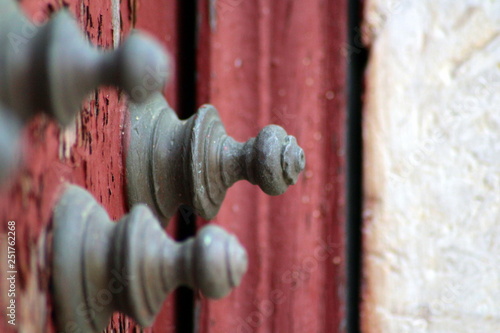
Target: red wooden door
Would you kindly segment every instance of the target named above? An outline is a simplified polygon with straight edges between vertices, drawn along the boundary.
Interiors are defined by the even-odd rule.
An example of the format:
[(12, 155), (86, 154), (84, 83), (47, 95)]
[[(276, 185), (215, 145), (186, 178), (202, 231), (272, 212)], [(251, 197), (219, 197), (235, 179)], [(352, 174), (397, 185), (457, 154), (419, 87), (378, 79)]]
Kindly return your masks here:
[(225, 299), (216, 302), (206, 301), (203, 305), (202, 326), (204, 332), (340, 332), (344, 313), (344, 213), (344, 178), (345, 64), (341, 49), (346, 37), (346, 1), (267, 1), (219, 1), (215, 7), (203, 7), (201, 46), (198, 54), (201, 73), (199, 83), (199, 102), (208, 101), (218, 108), (229, 133), (241, 141), (256, 135), (260, 128), (270, 123), (281, 125), (291, 134), (295, 136), (305, 151), (307, 160), (306, 168), (297, 185), (291, 187), (283, 196), (269, 197), (250, 184), (238, 183), (230, 190), (222, 208), (215, 221), (237, 234), (249, 252), (249, 270), (241, 286)]
[[(176, 74), (164, 93), (170, 104), (185, 117), (203, 103), (212, 103), (218, 108), (228, 133), (241, 142), (255, 136), (263, 126), (273, 123), (283, 126), (289, 134), (294, 135), (306, 153), (307, 165), (297, 184), (280, 197), (268, 197), (255, 186), (240, 181), (231, 188), (215, 221), (237, 235), (249, 253), (249, 269), (240, 286), (223, 300), (208, 301), (185, 292), (170, 295), (150, 332), (177, 332), (189, 330), (208, 332), (342, 332), (345, 324), (345, 170), (346, 60), (342, 51), (346, 42), (347, 0), (247, 1), (243, 0), (193, 1), (155, 0), (148, 1), (24, 0), (20, 3), (31, 18), (44, 18), (63, 7), (68, 7), (93, 43), (109, 48), (116, 46), (135, 26), (154, 35), (173, 55)], [(6, 231), (6, 221), (15, 220), (17, 227), (18, 310), (16, 327), (11, 327), (2, 316), (0, 331), (54, 332), (50, 279), (51, 214), (61, 185), (66, 182), (76, 183), (88, 189), (116, 220), (129, 211), (126, 203), (123, 156), (123, 129), (126, 119), (126, 98), (114, 88), (101, 88), (86, 100), (73, 128), (62, 130), (50, 119), (40, 116), (29, 123), (23, 134), (25, 163), (0, 193), (0, 230)], [(109, 332), (130, 332), (138, 330), (132, 320), (116, 313), (110, 323)], [(192, 230), (183, 218), (170, 223), (168, 232), (183, 237)], [(3, 288), (0, 303), (6, 299)]]

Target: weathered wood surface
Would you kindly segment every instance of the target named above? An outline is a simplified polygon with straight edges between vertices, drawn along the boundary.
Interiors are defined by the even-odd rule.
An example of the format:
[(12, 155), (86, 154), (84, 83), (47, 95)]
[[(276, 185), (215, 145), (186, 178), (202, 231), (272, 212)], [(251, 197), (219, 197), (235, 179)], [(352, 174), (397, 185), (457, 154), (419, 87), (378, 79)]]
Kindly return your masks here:
[[(11, 183), (0, 190), (0, 229), (3, 234), (10, 219), (17, 222), (17, 263), (18, 267), (17, 314), (17, 324), (15, 328), (20, 332), (54, 332), (51, 295), (49, 289), (50, 259), (44, 256), (43, 248), (50, 248), (51, 233), (50, 220), (54, 204), (58, 197), (61, 183), (70, 182), (86, 187), (106, 209), (115, 221), (129, 210), (126, 205), (123, 154), (123, 132), (126, 112), (125, 97), (114, 89), (103, 87), (82, 103), (82, 113), (77, 117), (76, 124), (63, 131), (54, 122), (42, 116), (31, 121), (24, 131), (25, 163), (12, 178)], [(176, 28), (176, 3), (172, 1), (157, 1), (155, 6), (146, 6), (144, 2), (130, 1), (89, 1), (23, 0), (21, 4), (27, 15), (39, 23), (65, 5), (76, 18), (83, 31), (90, 41), (105, 48), (116, 46), (129, 33), (133, 26), (143, 29), (153, 35), (176, 56), (177, 37)], [(145, 331), (171, 332), (175, 330), (173, 297), (169, 296), (153, 328)], [(135, 327), (132, 321), (121, 315), (115, 315), (109, 327), (111, 331), (132, 331)], [(176, 106), (175, 79), (165, 91), (171, 105)], [(0, 301), (2, 308), (5, 300), (4, 277), (5, 270), (2, 265), (0, 273), (2, 279)], [(0, 332), (8, 332), (12, 327), (7, 325), (3, 314), (0, 320)], [(7, 258), (3, 254), (4, 243), (2, 238), (2, 258)]]
[(370, 47), (364, 120), (364, 275), (362, 317), (363, 332), (401, 333), (406, 332), (498, 332), (500, 328), (500, 261), (500, 112), (500, 1), (387, 1), (371, 0), (366, 3), (364, 36)]
[(203, 301), (199, 326), (202, 332), (343, 332), (345, 274), (344, 231), (344, 193), (345, 79), (346, 62), (343, 52), (346, 40), (346, 1), (323, 0), (271, 1), (222, 0), (217, 2), (201, 1), (202, 11), (198, 58), (199, 68), (199, 103), (210, 102), (219, 110), (229, 135), (242, 142), (256, 135), (263, 126), (273, 123), (283, 126), (289, 134), (296, 136), (306, 155), (306, 169), (295, 186), (291, 186), (286, 193), (278, 197), (268, 197), (258, 187), (240, 181), (230, 189), (215, 221), (238, 235), (249, 254), (249, 269), (240, 287), (235, 289), (229, 297), (216, 301)]

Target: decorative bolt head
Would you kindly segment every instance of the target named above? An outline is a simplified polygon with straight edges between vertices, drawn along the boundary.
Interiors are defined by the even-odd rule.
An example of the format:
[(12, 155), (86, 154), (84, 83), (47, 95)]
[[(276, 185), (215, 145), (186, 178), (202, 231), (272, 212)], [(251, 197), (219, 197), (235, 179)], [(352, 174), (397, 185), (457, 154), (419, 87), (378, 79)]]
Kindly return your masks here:
[[(69, 322), (78, 332), (96, 332), (104, 329), (113, 311), (119, 311), (131, 317), (142, 326), (150, 326), (158, 313), (166, 295), (178, 286), (183, 285), (199, 289), (207, 298), (220, 298), (228, 294), (232, 288), (238, 285), (247, 269), (248, 263), (246, 252), (236, 238), (216, 225), (207, 225), (200, 230), (197, 236), (179, 243), (167, 236), (146, 206), (138, 205), (132, 208), (130, 214), (125, 216), (117, 223), (112, 222), (104, 208), (97, 203), (90, 193), (75, 185), (67, 185), (61, 198), (54, 209), (53, 277), (55, 308), (58, 331), (66, 330)], [(110, 301), (106, 303), (90, 317), (82, 309), (91, 309), (101, 292), (110, 289)], [(123, 286), (110, 288), (110, 277), (118, 280)]]
[(285, 192), (289, 186), (296, 183), (305, 166), (305, 153), (298, 145), (295, 137), (291, 136), (280, 126), (270, 125), (262, 129), (257, 136), (243, 143), (235, 140), (227, 134), (216, 109), (211, 105), (202, 105), (196, 115), (181, 122), (160, 93), (155, 95), (146, 103), (130, 104), (131, 112), (130, 144), (127, 155), (127, 185), (130, 203), (146, 203), (165, 224), (175, 213), (178, 207), (182, 205), (190, 206), (195, 213), (208, 220), (215, 217), (223, 201), (229, 187), (242, 179), (260, 187), (268, 195), (279, 195)]
[(23, 27), (29, 27), (33, 25), (25, 16), (13, 0), (0, 1), (0, 15), (4, 18), (8, 16), (8, 20), (0, 22), (0, 100), (4, 106), (16, 112), (24, 122), (38, 112), (42, 111), (56, 118), (61, 125), (67, 125), (73, 121), (75, 115), (80, 109), (82, 101), (89, 92), (102, 85), (110, 85), (122, 88), (131, 96), (133, 101), (138, 102), (144, 101), (155, 92), (160, 92), (170, 75), (169, 70), (170, 62), (162, 45), (147, 35), (135, 32), (120, 46), (116, 50), (104, 51), (91, 45), (84, 36), (74, 17), (66, 10), (59, 11), (45, 24), (30, 31), (31, 36), (21, 45), (9, 42), (9, 35), (24, 35)]

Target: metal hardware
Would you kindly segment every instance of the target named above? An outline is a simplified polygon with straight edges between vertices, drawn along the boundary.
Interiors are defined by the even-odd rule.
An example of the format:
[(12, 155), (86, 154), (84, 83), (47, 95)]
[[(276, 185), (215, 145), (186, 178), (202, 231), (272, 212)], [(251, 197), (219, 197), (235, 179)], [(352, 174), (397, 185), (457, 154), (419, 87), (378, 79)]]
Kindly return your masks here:
[(45, 26), (37, 27), (26, 18), (13, 0), (0, 0), (0, 100), (7, 108), (18, 113), (19, 117), (24, 120), (29, 119), (35, 112), (42, 111), (53, 116), (63, 125), (68, 124), (79, 110), (83, 98), (93, 89), (101, 85), (113, 85), (123, 88), (136, 102), (144, 100), (153, 92), (161, 90), (168, 76), (168, 60), (165, 52), (159, 44), (145, 35), (134, 33), (115, 51), (100, 51), (90, 45), (84, 38), (76, 22), (66, 10), (59, 11)]
[(114, 311), (119, 311), (130, 316), (142, 326), (151, 325), (166, 295), (179, 285), (184, 285), (199, 289), (208, 298), (219, 298), (228, 294), (232, 288), (238, 285), (247, 268), (247, 254), (236, 238), (215, 225), (209, 225), (201, 229), (197, 236), (178, 244), (167, 236), (146, 206), (140, 205), (136, 206), (116, 224), (111, 222), (105, 210), (83, 189), (70, 184), (65, 190), (54, 211), (53, 280), (56, 319), (59, 331), (97, 332), (103, 329)]
[(143, 104), (129, 104), (130, 115), (129, 144), (126, 159), (127, 192), (130, 204), (145, 202), (166, 225), (180, 204), (185, 204), (193, 208), (196, 213), (207, 219), (213, 218), (217, 213), (229, 187), (238, 180), (246, 179), (253, 184), (257, 184), (268, 195), (278, 195), (284, 193), (288, 186), (296, 183), (299, 175), (305, 166), (305, 156), (303, 151), (297, 144), (295, 137), (288, 135), (281, 126), (270, 125), (261, 130), (257, 137), (251, 139), (244, 143), (237, 142), (227, 135), (216, 109), (211, 105), (203, 105), (193, 117), (180, 121), (161, 94), (155, 94)]
[(12, 116), (10, 112), (0, 105), (0, 184), (7, 179), (8, 174), (19, 164), (21, 147), (18, 139), (20, 134), (20, 124), (17, 118)]

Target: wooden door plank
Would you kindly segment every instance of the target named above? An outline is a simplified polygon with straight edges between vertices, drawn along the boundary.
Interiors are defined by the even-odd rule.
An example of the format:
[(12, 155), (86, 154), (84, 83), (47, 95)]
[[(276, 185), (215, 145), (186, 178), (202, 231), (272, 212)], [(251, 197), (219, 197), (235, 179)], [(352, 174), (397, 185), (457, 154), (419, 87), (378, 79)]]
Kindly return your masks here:
[[(4, 234), (7, 220), (17, 221), (17, 253), (20, 289), (18, 293), (18, 330), (36, 332), (43, 331), (54, 332), (51, 298), (49, 287), (50, 259), (43, 256), (42, 248), (50, 248), (50, 218), (61, 185), (67, 181), (87, 188), (107, 210), (112, 219), (118, 219), (127, 212), (123, 156), (123, 131), (126, 112), (125, 99), (116, 89), (104, 87), (93, 93), (83, 103), (81, 114), (77, 116), (75, 126), (62, 131), (54, 122), (43, 116), (37, 117), (27, 125), (23, 135), (25, 163), (13, 177), (12, 182), (0, 191), (0, 229)], [(176, 23), (176, 5), (174, 1), (157, 1), (155, 6), (142, 6), (135, 1), (123, 2), (120, 9), (120, 1), (89, 1), (24, 0), (20, 3), (29, 16), (39, 21), (44, 20), (52, 12), (59, 10), (64, 5), (74, 15), (90, 41), (105, 48), (111, 48), (129, 33), (133, 25), (148, 31), (163, 43), (173, 53), (175, 65), (177, 36)], [(153, 328), (146, 331), (171, 332), (174, 328), (174, 308), (171, 298), (165, 304)], [(126, 331), (135, 329), (135, 323), (121, 315), (115, 315), (109, 326), (110, 330)], [(169, 101), (175, 106), (176, 85), (173, 81), (165, 91)], [(5, 323), (2, 317), (0, 321), (0, 330), (6, 333)]]
[[(121, 8), (120, 12), (122, 17), (129, 17), (122, 25), (124, 34), (128, 34), (133, 29), (138, 29), (151, 35), (159, 41), (167, 50), (171, 57), (172, 63), (172, 77), (170, 82), (166, 86), (164, 90), (164, 94), (169, 104), (176, 110), (178, 109), (178, 98), (176, 70), (176, 66), (178, 59), (178, 18), (177, 1), (157, 1), (151, 3), (136, 1), (129, 1), (127, 2), (121, 2)], [(152, 327), (148, 329), (144, 329), (144, 332), (176, 332), (176, 309), (175, 304), (176, 294), (174, 290), (167, 298)], [(113, 319), (114, 326), (110, 326), (110, 330), (119, 328), (124, 332), (133, 329), (137, 327), (132, 320), (124, 316), (119, 315), (115, 315)], [(174, 219), (167, 228), (167, 231), (171, 237), (175, 238), (177, 221)]]
[[(272, 123), (284, 126), (288, 133), (296, 136), (306, 153), (307, 166), (298, 183), (280, 197), (268, 197), (256, 187), (244, 182), (235, 184), (229, 191), (215, 222), (236, 233), (249, 253), (249, 269), (239, 288), (235, 289), (229, 297), (216, 301), (203, 301), (200, 327), (203, 332), (337, 332), (343, 331), (345, 277), (344, 158), (345, 112), (345, 75), (346, 61), (342, 53), (346, 38), (346, 1), (307, 1), (279, 2), (267, 0), (259, 1), (221, 1), (214, 2), (200, 1), (199, 88), (199, 103), (209, 102), (217, 106), (229, 134), (241, 142), (254, 137), (263, 126)], [(214, 7), (206, 7), (208, 2)]]

